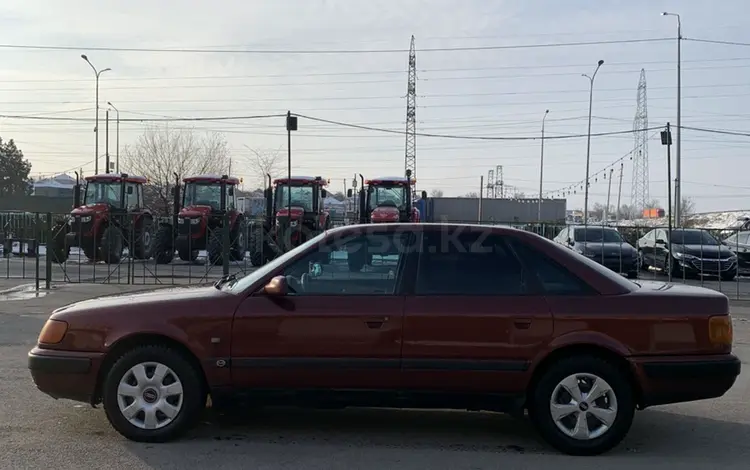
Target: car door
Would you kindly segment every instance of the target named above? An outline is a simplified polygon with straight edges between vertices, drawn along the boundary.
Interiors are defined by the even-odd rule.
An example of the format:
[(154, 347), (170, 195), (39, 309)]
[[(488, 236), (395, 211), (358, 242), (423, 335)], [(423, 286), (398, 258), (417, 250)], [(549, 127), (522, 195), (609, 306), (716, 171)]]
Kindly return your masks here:
[(521, 391), (525, 384), (517, 378), (528, 370), (531, 359), (552, 334), (553, 320), (548, 306), (543, 297), (530, 295), (525, 271), (502, 237), (482, 229), (458, 229), (451, 227), (431, 227), (424, 230), (413, 295), (408, 295), (405, 304), (402, 363), (405, 389), (456, 393), (493, 390)]
[[(242, 302), (235, 315), (232, 336), (232, 355), (231, 363), (233, 383), (240, 388), (307, 389), (394, 389), (398, 387), (402, 334), (403, 296), (400, 289), (402, 273), (407, 257), (404, 243), (412, 234), (380, 230), (340, 240), (333, 235), (325, 242), (282, 269), (289, 282), (289, 294), (281, 298), (255, 293)], [(368, 255), (373, 259), (370, 265), (357, 269)]]
[(642, 237), (639, 241), (639, 247), (643, 259), (648, 265), (653, 266), (655, 265), (655, 261), (654, 252), (656, 236), (656, 230), (651, 230)]

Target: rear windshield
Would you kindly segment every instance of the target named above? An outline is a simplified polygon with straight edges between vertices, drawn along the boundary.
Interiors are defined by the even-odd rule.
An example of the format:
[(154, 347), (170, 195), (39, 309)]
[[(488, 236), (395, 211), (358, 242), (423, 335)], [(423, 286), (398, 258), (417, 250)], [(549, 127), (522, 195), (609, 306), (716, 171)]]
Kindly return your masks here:
[(596, 228), (588, 228), (584, 229), (574, 229), (574, 240), (577, 242), (593, 242), (614, 243), (618, 243), (622, 241), (620, 234), (616, 230)]

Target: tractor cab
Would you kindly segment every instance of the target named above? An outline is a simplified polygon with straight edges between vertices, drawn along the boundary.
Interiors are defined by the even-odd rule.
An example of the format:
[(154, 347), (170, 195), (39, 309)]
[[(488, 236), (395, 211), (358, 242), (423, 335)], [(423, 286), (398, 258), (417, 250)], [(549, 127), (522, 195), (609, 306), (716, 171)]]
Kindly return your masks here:
[(267, 193), (267, 201), (273, 201), (272, 206), (267, 209), (270, 220), (275, 220), (275, 225), (282, 227), (288, 225), (292, 229), (300, 224), (312, 231), (317, 231), (321, 224), (326, 223), (323, 219), (323, 200), (327, 195), (325, 188), (327, 181), (320, 177), (293, 176), (291, 179), (287, 178), (277, 179), (273, 182), (273, 188), (266, 191), (273, 191), (273, 195)]
[(70, 215), (77, 216), (83, 216), (106, 212), (126, 212), (133, 209), (141, 208), (143, 204), (142, 185), (147, 183), (147, 179), (140, 176), (132, 176), (125, 174), (103, 174), (84, 178), (86, 182), (83, 194), (83, 202), (81, 196), (80, 186), (76, 186), (74, 194), (75, 208)]
[(180, 217), (199, 217), (211, 214), (222, 215), (228, 210), (235, 210), (237, 205), (235, 187), (240, 184), (240, 178), (225, 176), (196, 176), (184, 178), (184, 182)]
[[(359, 195), (359, 205), (360, 223), (414, 222), (419, 222), (420, 218), (419, 210), (413, 206), (412, 197), (412, 186), (414, 182), (411, 177), (383, 177), (365, 180)], [(350, 190), (348, 196), (352, 195)]]

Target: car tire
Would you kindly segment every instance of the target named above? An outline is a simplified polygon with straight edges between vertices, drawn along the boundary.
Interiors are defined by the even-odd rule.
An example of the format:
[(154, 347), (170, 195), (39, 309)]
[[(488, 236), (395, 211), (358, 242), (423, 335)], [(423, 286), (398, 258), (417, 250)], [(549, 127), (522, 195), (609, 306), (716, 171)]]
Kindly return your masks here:
[[(604, 359), (593, 356), (573, 356), (557, 361), (544, 371), (534, 387), (529, 393), (529, 413), (532, 421), (543, 439), (558, 451), (571, 455), (597, 455), (608, 451), (620, 443), (631, 427), (636, 406), (633, 390), (628, 374), (615, 365)], [(592, 379), (595, 387), (607, 393), (592, 401), (587, 397)], [(572, 388), (582, 395), (576, 405), (572, 394), (567, 392), (572, 383)], [(606, 421), (610, 426), (602, 425)], [(599, 420), (600, 415), (605, 421)]]
[[(207, 395), (199, 370), (179, 352), (169, 347), (161, 345), (145, 345), (128, 351), (118, 359), (106, 374), (102, 389), (103, 404), (107, 418), (116, 431), (128, 439), (138, 442), (165, 442), (175, 439), (191, 428), (205, 407)], [(160, 379), (156, 378), (158, 373), (163, 375)], [(148, 408), (154, 412), (147, 412)]]

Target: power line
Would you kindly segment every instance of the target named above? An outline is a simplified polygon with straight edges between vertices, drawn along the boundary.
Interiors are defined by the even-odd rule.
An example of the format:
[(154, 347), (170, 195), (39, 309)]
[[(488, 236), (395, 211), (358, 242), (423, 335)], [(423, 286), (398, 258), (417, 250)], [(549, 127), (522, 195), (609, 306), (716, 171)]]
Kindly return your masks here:
[[(238, 54), (361, 54), (388, 53), (408, 53), (408, 49), (380, 49), (358, 50), (350, 49), (308, 50), (301, 49), (297, 50), (287, 49), (244, 49), (178, 48), (144, 48), (122, 47), (97, 47), (37, 45), (9, 44), (0, 44), (0, 49), (41, 50), (60, 51), (92, 51), (125, 52), (181, 53)], [(565, 42), (528, 44), (484, 46), (472, 46), (445, 48), (430, 48), (420, 49), (419, 53), (432, 52), (455, 52), (541, 48), (566, 47), (617, 44), (650, 43), (671, 41), (675, 38), (646, 38), (642, 39), (612, 40)]]
[(718, 44), (725, 45), (746, 46), (750, 46), (750, 43), (738, 42), (734, 41), (712, 40), (707, 39), (689, 38), (682, 38), (685, 40), (695, 42), (703, 43)]

